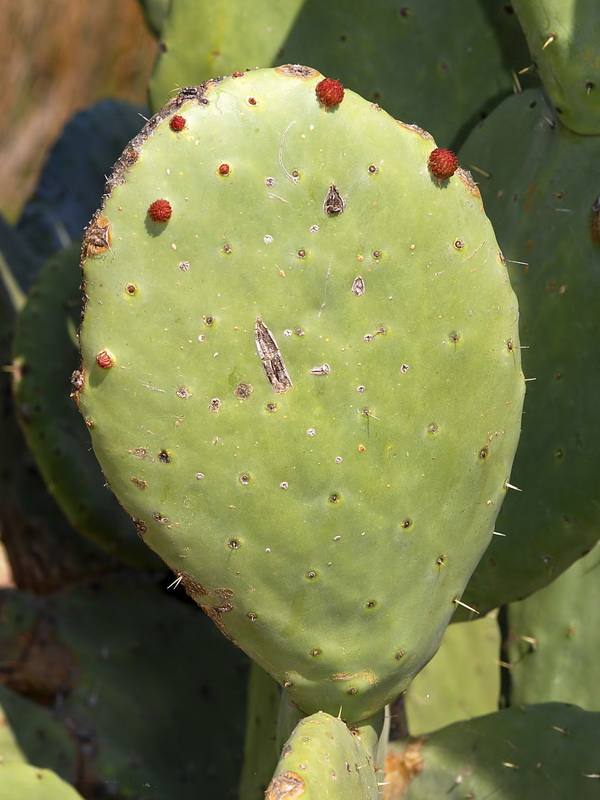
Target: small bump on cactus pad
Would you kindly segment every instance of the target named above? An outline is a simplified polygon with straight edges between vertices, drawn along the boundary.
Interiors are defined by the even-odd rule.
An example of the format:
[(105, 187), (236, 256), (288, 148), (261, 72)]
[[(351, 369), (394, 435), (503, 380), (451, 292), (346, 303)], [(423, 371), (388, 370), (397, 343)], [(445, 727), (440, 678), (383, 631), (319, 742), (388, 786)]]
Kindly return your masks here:
[(171, 119), (169, 124), (171, 129), (175, 132), (181, 132), (185, 128), (186, 122), (185, 118), (180, 115), (174, 115)]
[(168, 200), (162, 199), (158, 199), (150, 204), (148, 211), (148, 215), (153, 222), (160, 223), (165, 223), (172, 217), (172, 207)]
[(443, 148), (436, 148), (431, 153), (428, 160), (428, 167), (433, 176), (439, 180), (444, 180), (450, 178), (456, 171), (458, 167), (458, 162), (455, 154), (450, 150)]
[(334, 79), (325, 78), (316, 85), (316, 93), (319, 100), (324, 107), (331, 108), (338, 106), (343, 101), (344, 95), (344, 88), (340, 82)]
[[(518, 349), (508, 352), (506, 341), (518, 342), (518, 308), (494, 234), (471, 176), (459, 168), (442, 192), (426, 168), (433, 138), (415, 126), (403, 124), (348, 89), (336, 113), (324, 113), (315, 90), (324, 77), (313, 68), (290, 66), (253, 71), (182, 90), (132, 142), (110, 177), (99, 218), (110, 220), (111, 248), (84, 261), (87, 302), (80, 336), (85, 380), (79, 391), (80, 409), (93, 424), (94, 448), (113, 491), (133, 518), (145, 542), (160, 554), (215, 624), (283, 685), (304, 713), (323, 710), (353, 721), (372, 716), (403, 689), (432, 656), (469, 577), (489, 541), (505, 491), (519, 430), (523, 385)], [(169, 198), (175, 213), (162, 230), (148, 220), (147, 206), (158, 197)], [(94, 361), (101, 348), (113, 353), (118, 367), (102, 372)], [(168, 124), (175, 112), (185, 116), (186, 128), (176, 137)]]

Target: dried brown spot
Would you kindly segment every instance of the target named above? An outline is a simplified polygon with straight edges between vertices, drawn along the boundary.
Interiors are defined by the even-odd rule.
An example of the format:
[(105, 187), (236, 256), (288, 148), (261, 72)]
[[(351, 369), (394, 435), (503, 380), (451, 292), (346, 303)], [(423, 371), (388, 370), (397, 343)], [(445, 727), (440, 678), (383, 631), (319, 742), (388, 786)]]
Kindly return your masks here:
[(345, 202), (336, 186), (331, 184), (326, 195), (323, 205), (323, 212), (330, 216), (336, 216), (342, 213), (345, 207)]
[(281, 74), (292, 77), (297, 77), (305, 79), (310, 79), (319, 76), (319, 74), (316, 70), (306, 66), (295, 64), (296, 65), (288, 64), (277, 67), (275, 71)]
[(217, 412), (219, 411), (221, 406), (221, 402), (219, 398), (212, 398), (208, 406), (208, 410), (212, 412)]
[(85, 378), (84, 372), (80, 370), (74, 370), (71, 376), (71, 382), (74, 392), (78, 392), (82, 389), (84, 384)]
[(147, 481), (140, 479), (136, 477), (131, 477), (131, 481), (135, 486), (141, 490), (145, 490), (147, 487)]
[(293, 385), (287, 371), (276, 342), (271, 332), (261, 319), (257, 317), (255, 325), (255, 343), (267, 377), (272, 387), (276, 393), (285, 393)]
[(424, 139), (427, 140), (433, 140), (433, 136), (425, 130), (414, 124), (410, 124), (399, 121), (396, 122), (405, 129), (410, 131), (416, 133)]
[(253, 390), (252, 385), (245, 383), (239, 383), (234, 391), (235, 396), (241, 399), (247, 399), (252, 394)]
[(98, 214), (92, 220), (87, 228), (83, 239), (82, 250), (82, 256), (85, 259), (95, 256), (110, 249), (111, 243), (111, 228), (109, 219), (102, 214)]
[(305, 788), (304, 780), (296, 773), (291, 771), (286, 771), (272, 779), (265, 793), (265, 800), (296, 800), (304, 794)]
[(132, 517), (132, 521), (136, 529), (137, 534), (142, 538), (147, 531), (147, 526), (145, 522), (138, 518)]
[(425, 741), (424, 737), (407, 743), (391, 743), (386, 755), (385, 764), (385, 777), (383, 781), (383, 800), (394, 800), (405, 795), (412, 780), (422, 772), (425, 766), (422, 752)]
[(140, 447), (138, 448), (134, 448), (127, 451), (128, 453), (136, 456), (140, 458), (140, 459), (144, 459), (148, 454), (148, 449), (144, 447)]
[(481, 200), (481, 195), (479, 190), (470, 172), (460, 167), (458, 167), (455, 174), (461, 181), (471, 195), (480, 200)]
[(231, 600), (233, 597), (233, 591), (226, 588), (217, 588), (209, 592), (206, 588), (195, 582), (187, 573), (180, 573), (181, 581), (187, 593), (202, 609), (212, 620), (221, 632), (231, 641), (235, 643), (233, 639), (227, 631), (222, 621), (221, 616), (226, 613), (230, 612), (234, 609)]

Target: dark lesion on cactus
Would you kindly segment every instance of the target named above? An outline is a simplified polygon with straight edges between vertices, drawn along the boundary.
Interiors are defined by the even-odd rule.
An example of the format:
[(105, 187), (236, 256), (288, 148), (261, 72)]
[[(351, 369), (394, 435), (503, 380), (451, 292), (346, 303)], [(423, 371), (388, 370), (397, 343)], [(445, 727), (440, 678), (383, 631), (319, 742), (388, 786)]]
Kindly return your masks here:
[(342, 213), (345, 208), (346, 202), (335, 185), (331, 184), (327, 192), (323, 205), (323, 212), (330, 216), (336, 216)]
[(257, 318), (255, 325), (255, 343), (266, 375), (273, 389), (277, 393), (285, 393), (292, 385), (292, 383), (275, 340), (271, 332), (261, 318)]
[(212, 620), (220, 631), (233, 643), (237, 644), (227, 631), (222, 620), (222, 615), (233, 611), (233, 606), (231, 602), (234, 593), (231, 589), (225, 588), (217, 588), (209, 592), (205, 587), (195, 582), (188, 574), (181, 572), (179, 576), (186, 592), (191, 598)]
[(233, 394), (240, 399), (245, 399), (249, 398), (253, 391), (253, 388), (251, 384), (241, 382), (237, 384)]
[(111, 227), (110, 222), (106, 216), (98, 212), (92, 219), (86, 230), (83, 240), (82, 251), (83, 258), (86, 259), (93, 257), (110, 249), (111, 243)]
[(147, 527), (146, 523), (142, 520), (136, 517), (132, 517), (132, 521), (135, 527), (138, 534), (142, 538), (147, 532)]
[(305, 788), (305, 782), (297, 773), (290, 771), (286, 771), (281, 774), (274, 777), (269, 784), (265, 793), (265, 800), (296, 800), (304, 794)]

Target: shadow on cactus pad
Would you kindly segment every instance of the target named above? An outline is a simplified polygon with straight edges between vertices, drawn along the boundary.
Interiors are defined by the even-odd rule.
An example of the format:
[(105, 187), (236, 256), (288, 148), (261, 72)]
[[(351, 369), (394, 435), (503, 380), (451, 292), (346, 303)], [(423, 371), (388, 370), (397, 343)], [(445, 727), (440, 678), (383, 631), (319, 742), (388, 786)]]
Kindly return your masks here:
[(0, 641), (0, 703), (19, 747), (29, 762), (52, 769), (73, 785), (86, 798), (127, 798), (133, 800), (190, 800), (200, 797), (235, 798), (241, 764), (247, 668), (246, 658), (222, 638), (196, 608), (166, 596), (156, 585), (133, 574), (41, 600), (8, 590), (0, 595), (3, 626)]

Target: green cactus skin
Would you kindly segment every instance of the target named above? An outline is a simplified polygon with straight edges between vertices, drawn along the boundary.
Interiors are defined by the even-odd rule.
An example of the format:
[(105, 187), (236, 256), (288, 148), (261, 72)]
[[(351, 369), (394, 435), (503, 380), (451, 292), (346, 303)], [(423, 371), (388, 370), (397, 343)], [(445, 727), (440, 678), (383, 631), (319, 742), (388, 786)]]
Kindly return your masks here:
[[(170, 597), (142, 575), (133, 571), (42, 599), (7, 589), (0, 594), (0, 612), (3, 624), (0, 633), (0, 701), (9, 724), (28, 761), (57, 772), (88, 797), (101, 797), (107, 788), (133, 800), (194, 800), (199, 797), (235, 796), (241, 768), (247, 659), (225, 641), (208, 620), (201, 619), (193, 606)], [(205, 735), (204, 726), (210, 727), (210, 736)]]
[(156, 36), (160, 36), (163, 24), (173, 0), (140, 0), (140, 4), (143, 10), (146, 21), (149, 28)]
[(80, 265), (81, 243), (54, 255), (40, 271), (18, 318), (13, 343), (13, 386), (16, 410), (30, 449), (51, 493), (59, 503), (72, 525), (112, 555), (140, 568), (158, 570), (165, 567), (140, 541), (130, 519), (123, 512), (113, 495), (106, 489), (104, 477), (91, 450), (89, 433), (69, 395), (69, 376), (78, 365), (77, 327), (80, 319)]
[(596, 545), (588, 555), (576, 562), (550, 585), (523, 601), (509, 605), (507, 610), (508, 628), (508, 640), (507, 645), (510, 665), (510, 704), (556, 701), (572, 703), (591, 711), (600, 711), (600, 694), (597, 659), (593, 654), (600, 652), (600, 545)]
[[(595, 800), (598, 796), (598, 740), (600, 736), (600, 713), (589, 712), (571, 705), (556, 702), (510, 708), (471, 720), (454, 724), (413, 743), (410, 749), (419, 750), (425, 767), (410, 784), (404, 800), (427, 800), (448, 795), (458, 798), (493, 798), (497, 800), (530, 800), (540, 798), (547, 800)], [(401, 762), (406, 749), (405, 741), (390, 744), (388, 764), (397, 758)]]
[(51, 771), (26, 764), (9, 762), (0, 764), (0, 796), (16, 800), (83, 800), (82, 796), (71, 786)]
[(372, 758), (357, 737), (353, 735), (341, 720), (323, 712), (317, 712), (299, 722), (284, 747), (273, 778), (264, 796), (266, 800), (279, 800), (286, 797), (308, 800), (375, 800), (379, 797), (378, 780)]
[(346, 0), (342, 3), (324, 3), (319, 0), (291, 0), (275, 4), (270, 0), (257, 0), (250, 5), (233, 0), (199, 4), (196, 0), (173, 0), (162, 35), (162, 46), (150, 84), (151, 107), (156, 111), (181, 87), (246, 68), (275, 66), (283, 61), (318, 64), (322, 72), (341, 81), (366, 98), (378, 103), (398, 119), (417, 121), (446, 146), (456, 147), (482, 112), (491, 111), (500, 98), (513, 92), (513, 73), (528, 63), (527, 44), (516, 20), (504, 0), (461, 0), (460, 5), (433, 0), (399, 3), (394, 0)]
[(514, 0), (513, 5), (526, 37), (532, 57), (559, 120), (573, 132), (588, 135), (600, 135), (600, 60), (598, 56), (598, 27), (600, 23), (600, 7), (595, 0)]
[[(506, 486), (518, 434), (524, 383), (519, 360), (516, 305), (504, 263), (471, 176), (461, 170), (441, 185), (427, 173), (427, 158), (436, 143), (420, 129), (402, 124), (348, 90), (337, 110), (322, 109), (314, 92), (322, 75), (303, 66), (251, 72), (183, 91), (127, 150), (109, 181), (106, 199), (87, 232), (84, 269), (87, 300), (81, 335), (84, 381), (78, 396), (99, 461), (117, 497), (136, 520), (145, 542), (162, 556), (217, 625), (286, 688), (305, 714), (323, 710), (353, 721), (372, 716), (403, 689), (433, 655), (470, 574), (489, 541)], [(167, 222), (151, 222), (146, 211), (158, 198), (170, 202), (173, 214)], [(187, 120), (184, 132), (174, 134), (168, 123), (174, 112)], [(110, 369), (98, 367), (97, 356), (115, 359)]]
[(460, 720), (473, 718), (497, 710), (500, 694), (500, 668), (498, 663), (501, 641), (499, 626), (495, 615), (491, 614), (483, 618), (451, 625), (445, 633), (440, 648), (432, 660), (414, 680), (408, 689), (405, 698), (405, 704), (408, 727), (412, 736), (418, 736), (428, 731), (439, 729)]
[(281, 690), (276, 681), (254, 662), (251, 664), (246, 711), (246, 729), (244, 747), (243, 769), (240, 784), (239, 800), (261, 800), (277, 765), (279, 754), (277, 747), (277, 726), (281, 696)]
[(588, 366), (600, 362), (600, 330), (596, 297), (600, 278), (600, 248), (595, 239), (599, 224), (598, 213), (593, 210), (600, 192), (600, 138), (575, 136), (559, 125), (542, 92), (532, 90), (508, 99), (477, 128), (460, 153), (461, 162), (491, 176), (481, 179), (480, 188), (506, 257), (519, 263), (509, 263), (510, 277), (520, 302), (524, 373), (530, 379), (520, 444), (511, 479), (523, 492), (510, 492), (498, 517), (496, 530), (506, 536), (496, 536), (471, 579), (464, 600), (483, 612), (522, 598), (548, 584), (599, 540), (600, 530), (596, 465), (600, 443), (596, 399), (600, 390), (598, 372)]
[[(80, 748), (69, 730), (53, 709), (42, 705), (0, 684), (0, 706), (4, 722), (4, 731), (9, 730), (13, 741), (19, 749), (16, 753), (7, 741), (2, 741), (1, 762), (18, 761), (49, 768), (71, 783), (76, 779)], [(5, 634), (2, 639), (2, 662), (6, 668), (5, 647), (7, 638)], [(20, 610), (27, 610), (22, 603)]]

